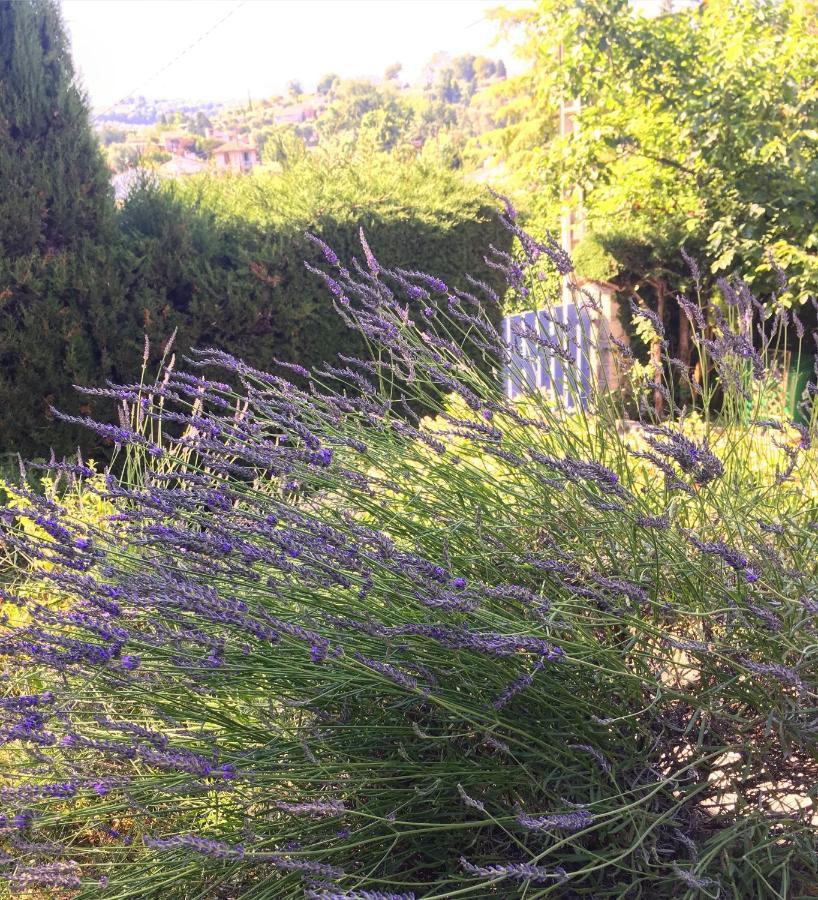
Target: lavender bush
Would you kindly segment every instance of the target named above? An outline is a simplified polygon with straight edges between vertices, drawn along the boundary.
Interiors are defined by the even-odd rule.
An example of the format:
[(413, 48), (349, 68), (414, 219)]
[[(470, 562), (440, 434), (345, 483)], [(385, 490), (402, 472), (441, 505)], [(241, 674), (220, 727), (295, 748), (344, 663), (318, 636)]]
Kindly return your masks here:
[[(790, 321), (783, 305), (758, 305), (741, 284), (723, 284), (719, 304), (686, 298), (704, 376), (699, 382), (669, 362), (660, 380), (630, 368), (644, 422), (626, 422), (621, 395), (594, 384), (581, 406), (536, 391), (515, 403), (463, 351), (480, 351), (498, 371), (511, 356), (483, 309), (499, 298), (467, 277), (459, 288), (420, 272), (383, 269), (364, 239), (362, 260), (346, 265), (317, 240), (322, 264), (309, 267), (325, 283), (337, 315), (369, 341), (371, 359), (346, 358), (315, 372), (277, 363), (263, 373), (216, 349), (198, 351), (179, 368), (169, 356), (157, 381), (89, 390), (121, 405), (120, 427), (87, 424), (119, 444), (118, 475), (100, 479), (82, 459), (45, 466), (68, 493), (16, 489), (2, 512), (3, 540), (20, 576), (1, 596), (17, 617), (0, 635), (5, 694), (0, 704), (3, 876), (11, 892), (33, 889), (80, 897), (281, 898), (388, 900), (417, 897), (798, 897), (816, 885), (818, 506), (815, 427), (746, 417), (747, 404), (763, 407), (765, 357)], [(542, 308), (545, 266), (569, 275), (571, 263), (556, 246), (528, 238), (507, 208), (504, 219), (520, 240), (517, 255), (492, 254), (512, 286)], [(587, 391), (558, 323), (546, 349), (564, 360), (569, 393)], [(689, 380), (697, 408), (676, 410), (672, 379)], [(653, 393), (663, 392), (670, 415), (662, 422), (650, 419)], [(594, 341), (595, 302), (574, 284)], [(105, 511), (97, 523), (77, 514), (79, 497)], [(624, 346), (618, 362), (624, 376), (631, 364)], [(712, 414), (715, 391), (723, 392), (720, 416)]]

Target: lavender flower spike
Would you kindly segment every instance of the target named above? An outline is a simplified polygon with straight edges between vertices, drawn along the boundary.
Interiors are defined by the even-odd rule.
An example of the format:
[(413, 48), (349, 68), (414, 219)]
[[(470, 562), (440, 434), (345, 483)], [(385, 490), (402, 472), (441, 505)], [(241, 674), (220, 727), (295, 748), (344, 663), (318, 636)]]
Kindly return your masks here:
[(344, 801), (336, 800), (322, 801), (298, 803), (292, 803), (280, 801), (275, 804), (278, 809), (294, 814), (305, 814), (314, 817), (318, 817), (338, 815), (345, 811)]
[(308, 889), (305, 894), (305, 900), (415, 900), (416, 895), (412, 892), (399, 893), (363, 890), (337, 891), (332, 888), (322, 888), (320, 889)]
[(485, 805), (480, 801), (475, 799), (468, 795), (462, 785), (458, 783), (457, 788), (459, 794), (465, 805), (471, 807), (485, 813)]
[(560, 830), (570, 832), (580, 831), (589, 826), (594, 821), (594, 816), (584, 808), (569, 813), (557, 814), (540, 817), (533, 817), (521, 812), (517, 816), (518, 823), (529, 830), (540, 831)]
[(381, 270), (380, 265), (371, 250), (362, 226), (359, 230), (359, 237), (368, 267), (373, 276), (377, 276)]
[(564, 882), (568, 877), (567, 872), (560, 867), (556, 867), (552, 872), (543, 867), (528, 863), (509, 863), (490, 866), (478, 866), (461, 857), (460, 864), (467, 873), (474, 875), (491, 878), (509, 878), (524, 881), (531, 881), (535, 883), (546, 883), (552, 881)]

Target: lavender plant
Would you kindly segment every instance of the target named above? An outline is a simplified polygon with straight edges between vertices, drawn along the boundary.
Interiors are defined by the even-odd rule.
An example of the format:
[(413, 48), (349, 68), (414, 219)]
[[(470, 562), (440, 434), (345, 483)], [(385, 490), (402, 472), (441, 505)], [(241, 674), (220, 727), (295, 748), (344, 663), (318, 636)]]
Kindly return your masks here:
[[(158, 379), (85, 390), (121, 405), (120, 427), (86, 423), (120, 445), (117, 467), (101, 481), (81, 459), (44, 466), (75, 497), (99, 500), (106, 515), (95, 525), (57, 490), (43, 496), (21, 485), (0, 513), (3, 541), (20, 574), (0, 595), (7, 608), (26, 612), (0, 634), (4, 693), (0, 706), (3, 878), (11, 892), (37, 889), (79, 897), (288, 898), (384, 900), (463, 897), (804, 897), (816, 881), (818, 510), (815, 427), (746, 418), (745, 407), (767, 389), (763, 361), (771, 340), (767, 312), (736, 284), (718, 313), (697, 296), (686, 301), (703, 367), (692, 410), (675, 410), (672, 364), (640, 386), (645, 396), (665, 390), (671, 414), (666, 421), (627, 422), (622, 398), (603, 381), (589, 385), (575, 364), (569, 331), (556, 327), (544, 350), (564, 363), (566, 395), (532, 391), (514, 403), (504, 397), (497, 372), (517, 358), (484, 311), (498, 296), (468, 276), (456, 287), (422, 272), (384, 269), (364, 239), (362, 260), (346, 264), (317, 239), (322, 264), (309, 267), (325, 283), (335, 312), (367, 341), (372, 353), (312, 372), (278, 362), (264, 372), (216, 349), (197, 350), (179, 367), (167, 355)], [(543, 308), (556, 301), (540, 292), (544, 265), (570, 277), (570, 261), (558, 247), (526, 236), (508, 205), (503, 218), (520, 240), (518, 254), (489, 256), (513, 286)], [(571, 284), (591, 344), (597, 335), (595, 301)], [(711, 415), (716, 389), (725, 394), (720, 417)]]

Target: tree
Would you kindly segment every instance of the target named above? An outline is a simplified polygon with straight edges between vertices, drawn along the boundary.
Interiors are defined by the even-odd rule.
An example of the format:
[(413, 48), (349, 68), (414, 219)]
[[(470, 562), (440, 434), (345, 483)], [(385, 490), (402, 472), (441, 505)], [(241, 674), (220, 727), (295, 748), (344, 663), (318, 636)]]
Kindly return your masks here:
[(454, 76), (454, 72), (450, 67), (442, 71), (434, 88), (433, 95), (435, 99), (448, 104), (455, 104), (460, 102), (462, 97), (461, 89)]
[(336, 134), (343, 131), (357, 131), (360, 127), (363, 118), (366, 114), (383, 106), (386, 99), (385, 94), (369, 81), (361, 80), (350, 80), (342, 83), (336, 92), (333, 101), (321, 118), (321, 130), (327, 134)]
[(125, 141), (127, 137), (127, 132), (123, 129), (118, 128), (107, 125), (97, 131), (99, 142), (105, 146), (116, 143), (121, 143)]
[(475, 61), (476, 57), (472, 54), (466, 54), (456, 57), (452, 62), (452, 66), (456, 78), (463, 81), (470, 82), (474, 81), (475, 77)]
[(138, 166), (142, 158), (142, 153), (136, 148), (125, 143), (116, 143), (109, 146), (107, 156), (110, 167), (119, 173)]
[(480, 56), (475, 58), (474, 63), (474, 71), (476, 78), (480, 81), (485, 81), (491, 78), (496, 74), (497, 68), (496, 63), (488, 57)]
[(497, 61), (495, 73), (498, 78), (503, 79), (507, 78), (507, 73), (505, 65), (502, 59)]
[(217, 138), (200, 137), (202, 136), (196, 138), (194, 145), (194, 151), (196, 154), (204, 159), (208, 159), (214, 149), (220, 145), (223, 141)]
[(52, 251), (69, 247), (84, 237), (98, 237), (108, 226), (112, 209), (112, 196), (108, 173), (97, 140), (90, 127), (87, 101), (75, 81), (68, 41), (56, 0), (0, 0), (0, 203), (0, 257), (20, 257), (39, 249)]
[(305, 158), (306, 152), (304, 140), (300, 137), (295, 126), (289, 125), (275, 126), (266, 134), (262, 149), (262, 157), (264, 161), (278, 164), (285, 171), (291, 168)]
[(192, 125), (192, 132), (203, 137), (206, 133), (206, 131), (212, 128), (212, 123), (203, 111), (198, 111), (195, 116)]
[(450, 104), (439, 100), (425, 104), (420, 110), (416, 117), (418, 126), (417, 131), (418, 138), (425, 142), (430, 138), (439, 134), (442, 129), (446, 129), (456, 124), (457, 120), (457, 110)]
[(324, 95), (330, 93), (340, 80), (338, 76), (332, 72), (323, 76), (318, 82), (316, 89), (319, 94)]
[(388, 151), (394, 148), (403, 137), (405, 137), (414, 120), (413, 110), (406, 104), (396, 99), (390, 99), (384, 106), (366, 113), (361, 120), (360, 134), (362, 139), (367, 142), (375, 149), (379, 151)]
[(624, 0), (592, 0), (580, 5), (568, 0), (543, 0), (536, 9), (506, 15), (506, 22), (522, 27), (531, 69), (520, 83), (541, 120), (556, 120), (561, 101), (581, 100), (575, 129), (543, 150), (536, 170), (525, 173), (558, 201), (565, 190), (573, 204), (582, 205), (590, 232), (608, 232), (610, 221), (620, 222), (633, 239), (675, 251), (681, 241), (699, 248), (709, 269), (718, 276), (738, 271), (763, 293), (775, 283), (769, 252), (790, 278), (787, 299), (797, 303), (818, 292), (818, 111), (814, 88), (818, 59), (818, 4), (811, 0), (711, 0), (697, 8), (649, 18), (636, 14)]
[(394, 63), (388, 67), (385, 71), (384, 76), (386, 80), (393, 80), (397, 79), (399, 75), (403, 68), (402, 63)]
[(297, 98), (303, 94), (303, 89), (300, 81), (296, 79), (291, 79), (293, 80), (288, 81), (286, 86), (288, 92), (293, 98)]
[(97, 138), (91, 129), (86, 101), (75, 80), (66, 36), (56, 0), (0, 0), (0, 312), (0, 446), (26, 453), (56, 437), (53, 423), (48, 420), (51, 404), (79, 413), (78, 403), (65, 386), (98, 377), (111, 358), (108, 348), (122, 342), (118, 324), (129, 308), (122, 301), (122, 279), (115, 266), (117, 247), (113, 225), (113, 192)]
[(421, 76), (423, 84), (427, 87), (431, 87), (439, 77), (443, 70), (451, 67), (451, 58), (450, 54), (444, 51), (436, 51), (424, 67)]

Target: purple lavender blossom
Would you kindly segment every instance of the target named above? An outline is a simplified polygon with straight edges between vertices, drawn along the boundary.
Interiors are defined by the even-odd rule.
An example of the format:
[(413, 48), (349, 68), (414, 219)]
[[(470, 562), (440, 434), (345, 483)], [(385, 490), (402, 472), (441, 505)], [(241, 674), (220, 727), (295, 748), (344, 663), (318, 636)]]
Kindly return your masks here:
[(546, 816), (534, 817), (521, 812), (517, 816), (518, 823), (529, 830), (542, 831), (560, 830), (573, 833), (582, 830), (590, 825), (594, 821), (594, 817), (587, 809), (579, 809), (569, 813), (553, 814)]
[(380, 265), (376, 259), (368, 243), (366, 236), (362, 227), (359, 230), (359, 238), (370, 273), (374, 276), (378, 275), (381, 269)]
[(680, 252), (689, 269), (697, 287), (701, 284), (701, 271), (697, 260), (688, 253), (684, 247), (680, 247)]
[(531, 672), (524, 673), (516, 679), (497, 697), (492, 702), (492, 707), (498, 710), (502, 708), (514, 697), (532, 684), (536, 674), (545, 666), (545, 661), (541, 659), (536, 663)]
[(235, 845), (191, 834), (183, 834), (164, 838), (144, 836), (143, 843), (149, 850), (168, 851), (187, 849), (204, 856), (219, 860), (239, 859), (251, 863), (269, 863), (284, 871), (299, 871), (306, 874), (329, 878), (343, 877), (344, 873), (340, 868), (323, 863), (286, 856), (278, 852), (271, 852), (260, 850), (249, 850), (242, 845)]
[(707, 877), (699, 877), (689, 870), (674, 865), (673, 870), (677, 878), (688, 887), (694, 888), (700, 891), (705, 891), (713, 889), (720, 889), (721, 885), (717, 880)]
[(381, 662), (365, 656), (358, 652), (353, 654), (354, 658), (369, 668), (381, 674), (399, 686), (412, 691), (419, 690), (419, 685), (416, 678), (407, 674), (395, 666), (390, 664)]
[(312, 817), (319, 818), (329, 816), (336, 816), (342, 814), (346, 809), (344, 802), (340, 800), (328, 800), (326, 801), (314, 801), (297, 803), (291, 802), (277, 801), (275, 805), (278, 809), (295, 815), (306, 815)]
[(477, 800), (468, 795), (462, 785), (458, 783), (457, 786), (458, 793), (466, 806), (476, 809), (482, 812), (486, 811), (485, 806), (482, 801)]
[(59, 861), (30, 866), (19, 866), (7, 876), (11, 889), (15, 891), (26, 891), (30, 889), (44, 888), (76, 889), (81, 887), (80, 869), (78, 864), (74, 860), (63, 862)]
[(634, 523), (636, 526), (650, 529), (665, 530), (669, 529), (670, 525), (669, 515), (665, 514), (657, 516), (639, 516), (635, 518)]
[(340, 267), (340, 262), (337, 255), (326, 242), (310, 232), (305, 232), (305, 237), (312, 243), (320, 249), (327, 263), (336, 267)]
[(712, 452), (704, 441), (700, 445), (678, 432), (663, 426), (645, 426), (646, 442), (660, 455), (676, 462), (683, 473), (691, 475), (698, 484), (704, 485), (722, 476), (724, 472), (723, 464)]
[(744, 659), (740, 662), (749, 670), (758, 674), (769, 675), (783, 683), (796, 688), (800, 693), (806, 689), (804, 683), (796, 671), (792, 668), (781, 664), (773, 663), (760, 663), (750, 660)]
[(689, 535), (688, 539), (700, 552), (719, 557), (732, 569), (746, 573), (750, 565), (746, 556), (723, 542), (701, 541), (693, 535)]
[(141, 434), (127, 427), (118, 426), (97, 422), (88, 417), (72, 416), (63, 413), (51, 406), (50, 411), (57, 418), (67, 423), (81, 425), (93, 431), (99, 435), (117, 444), (131, 444), (144, 447), (152, 457), (160, 457), (163, 453), (163, 448), (148, 440)]
[(412, 270), (406, 270), (399, 268), (394, 270), (406, 278), (420, 280), (430, 287), (433, 291), (441, 293), (447, 293), (449, 289), (445, 283), (440, 278), (423, 272)]
[(593, 757), (602, 771), (609, 775), (610, 775), (612, 771), (610, 763), (605, 758), (601, 751), (591, 745), (585, 744), (570, 744), (569, 746), (573, 749), (581, 750), (587, 753)]
[(461, 857), (460, 864), (467, 873), (472, 875), (495, 879), (501, 879), (508, 878), (523, 881), (530, 881), (534, 883), (546, 883), (554, 881), (562, 882), (568, 879), (566, 871), (560, 867), (550, 871), (543, 867), (528, 863), (508, 863), (489, 866), (478, 866)]
[(415, 900), (416, 895), (412, 892), (404, 892), (400, 893), (363, 890), (342, 891), (331, 887), (325, 888), (306, 889), (305, 900)]

